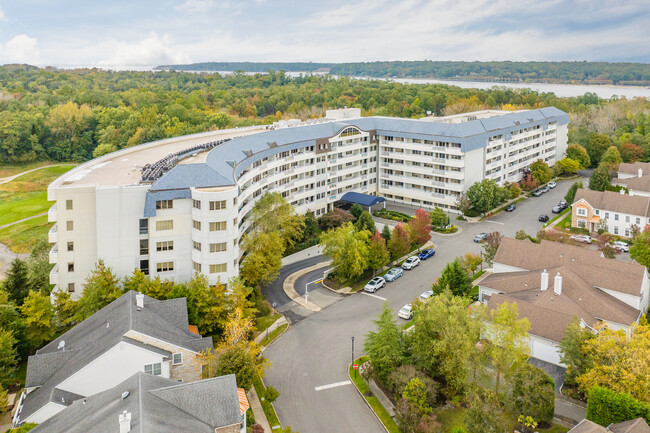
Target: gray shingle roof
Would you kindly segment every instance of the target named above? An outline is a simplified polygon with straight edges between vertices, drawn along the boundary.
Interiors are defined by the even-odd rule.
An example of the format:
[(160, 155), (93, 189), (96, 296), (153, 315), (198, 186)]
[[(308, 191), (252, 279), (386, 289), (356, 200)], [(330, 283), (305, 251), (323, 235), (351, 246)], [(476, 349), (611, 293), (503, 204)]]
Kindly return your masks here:
[[(77, 400), (70, 406), (33, 429), (34, 433), (58, 433), (119, 432), (119, 415), (124, 411), (131, 413), (131, 432), (138, 433), (213, 433), (216, 428), (241, 423), (241, 417), (235, 375), (229, 375), (187, 384), (180, 384), (176, 381), (139, 372), (113, 388), (82, 400)], [(129, 396), (122, 400), (121, 396), (124, 391), (129, 391)]]
[(620, 163), (619, 165), (618, 172), (621, 173), (632, 174), (636, 176), (638, 173), (638, 169), (640, 168), (644, 174), (650, 173), (650, 163), (637, 161), (633, 163)]
[[(212, 347), (212, 337), (204, 338), (189, 331), (186, 298), (161, 301), (145, 296), (143, 309), (138, 310), (136, 306), (135, 291), (130, 291), (36, 352), (28, 361), (27, 376), (30, 380), (30, 386), (40, 386), (25, 397), (20, 419), (25, 419), (51, 400), (53, 389), (64, 380), (113, 347), (124, 339), (124, 335), (131, 330), (198, 352)], [(65, 344), (65, 352), (74, 351), (74, 355), (60, 357), (56, 354), (63, 352), (58, 346), (63, 340)], [(48, 364), (49, 359), (56, 359), (56, 365)]]
[(575, 196), (574, 204), (579, 201), (584, 199), (588, 203), (594, 208), (608, 211), (628, 214), (638, 216), (650, 216), (650, 197), (636, 195), (622, 194), (618, 192), (610, 191), (598, 191), (578, 189)]

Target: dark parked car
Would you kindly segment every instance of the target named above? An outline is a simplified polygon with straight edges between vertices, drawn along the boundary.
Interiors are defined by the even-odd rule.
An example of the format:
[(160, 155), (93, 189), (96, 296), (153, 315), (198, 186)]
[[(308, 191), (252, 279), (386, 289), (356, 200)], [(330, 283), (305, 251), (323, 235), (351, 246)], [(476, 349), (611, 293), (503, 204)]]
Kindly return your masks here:
[(564, 209), (563, 208), (559, 206), (556, 206), (552, 208), (552, 212), (556, 214), (557, 214), (561, 213)]
[(509, 204), (509, 205), (505, 207), (505, 211), (507, 212), (511, 212), (515, 210), (516, 209), (516, 205), (512, 204)]
[(546, 222), (549, 221), (549, 216), (545, 214), (539, 216), (538, 220), (542, 222)]
[(474, 239), (474, 242), (479, 243), (484, 241), (488, 237), (488, 233), (480, 233), (476, 235)]
[(435, 250), (433, 249), (424, 249), (426, 250), (422, 250), (418, 255), (418, 256), (420, 259), (421, 260), (426, 260), (429, 258), (434, 256), (435, 254)]
[(569, 206), (566, 201), (561, 201), (558, 203), (558, 207), (559, 207), (563, 210), (569, 207)]

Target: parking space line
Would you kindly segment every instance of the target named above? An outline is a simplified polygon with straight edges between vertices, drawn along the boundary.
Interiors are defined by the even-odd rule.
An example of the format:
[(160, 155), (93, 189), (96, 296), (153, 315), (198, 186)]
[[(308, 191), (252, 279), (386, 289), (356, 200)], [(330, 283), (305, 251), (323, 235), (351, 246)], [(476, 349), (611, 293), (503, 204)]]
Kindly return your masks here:
[(487, 222), (501, 225), (505, 225), (504, 224), (503, 222), (493, 221), (489, 221)]
[(325, 385), (314, 387), (315, 391), (319, 391), (332, 388), (342, 386), (349, 385), (352, 383), (348, 380), (344, 381)]
[(365, 292), (361, 292), (361, 294), (372, 297), (376, 298), (383, 301), (386, 301), (386, 298), (373, 294)]

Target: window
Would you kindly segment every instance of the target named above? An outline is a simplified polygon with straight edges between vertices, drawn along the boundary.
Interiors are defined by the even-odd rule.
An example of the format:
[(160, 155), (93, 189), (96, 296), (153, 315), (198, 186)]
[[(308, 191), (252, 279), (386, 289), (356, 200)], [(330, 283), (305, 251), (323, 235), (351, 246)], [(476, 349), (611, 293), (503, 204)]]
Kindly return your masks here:
[(614, 228), (614, 234), (615, 234), (617, 235), (619, 231), (618, 232), (618, 228), (616, 225)]
[(629, 223), (630, 221), (630, 216), (628, 215), (626, 215), (625, 220), (625, 222)]
[(193, 199), (193, 208), (197, 209), (201, 209), (201, 201), (199, 200)]
[(614, 217), (615, 217), (615, 221), (619, 221), (619, 214), (615, 214)]
[(173, 356), (173, 360), (172, 364), (174, 365), (181, 364), (182, 362), (182, 353), (174, 353)]
[(156, 221), (156, 230), (158, 231), (171, 230), (173, 229), (173, 220), (164, 220), (160, 221)]
[(341, 131), (340, 137), (345, 137), (349, 136), (358, 135), (360, 134), (360, 131), (357, 129), (353, 127), (347, 127), (342, 133)]
[(200, 263), (193, 262), (193, 268), (195, 272), (200, 273), (201, 273), (201, 268), (202, 268)]
[(161, 262), (157, 263), (157, 272), (164, 272), (173, 271), (174, 269), (174, 263), (172, 262)]
[(210, 273), (219, 273), (226, 272), (227, 270), (227, 264), (225, 263), (221, 263), (223, 264), (211, 264), (210, 267)]
[(68, 272), (74, 272), (74, 263), (68, 263)]
[(140, 269), (145, 275), (149, 275), (149, 260), (140, 260)]
[(581, 207), (577, 208), (577, 215), (582, 216), (586, 216), (587, 214), (587, 210), (584, 208), (579, 208)]
[(605, 212), (605, 219), (609, 219), (609, 213), (607, 212)]
[(139, 222), (139, 230), (140, 234), (148, 234), (148, 220), (146, 219), (140, 219)]
[(596, 215), (600, 215), (599, 209), (595, 209), (595, 213)]
[(637, 217), (636, 220), (636, 224), (639, 225), (640, 225), (641, 221), (640, 217)]
[(73, 293), (75, 290), (75, 283), (68, 283), (68, 293)]
[(630, 236), (630, 230), (631, 229), (627, 228), (625, 230), (625, 236), (628, 237)]
[(193, 228), (197, 230), (201, 230), (201, 222), (199, 221), (193, 220)]
[(73, 229), (73, 221), (67, 221), (66, 223), (66, 227), (67, 231), (72, 231)]
[(579, 228), (586, 228), (586, 220), (582, 219), (578, 219), (577, 222)]
[(211, 253), (220, 252), (226, 251), (227, 247), (227, 243), (225, 242), (221, 242), (223, 243), (214, 243), (210, 244), (210, 251)]
[(73, 208), (73, 201), (71, 200), (66, 200), (66, 210), (72, 210)]
[(140, 245), (139, 247), (140, 251), (140, 255), (145, 255), (149, 254), (149, 243), (148, 239), (142, 239), (139, 241)]
[(160, 375), (161, 375), (161, 363), (156, 363), (152, 364), (149, 364), (144, 366), (144, 371), (146, 374), (150, 374), (155, 376)]
[(193, 241), (193, 249), (198, 250), (196, 251), (201, 251), (201, 243), (199, 242)]
[(210, 231), (222, 231), (226, 230), (226, 222), (224, 221), (220, 222), (210, 222)]
[(173, 241), (160, 241), (162, 242), (157, 242), (156, 246), (156, 250), (159, 251), (168, 251), (173, 250)]
[(173, 207), (173, 200), (158, 200), (160, 201), (156, 201), (156, 208), (157, 210), (162, 209), (172, 209)]
[(74, 251), (74, 242), (67, 242), (67, 251)]
[(215, 210), (219, 210), (226, 209), (226, 200), (223, 200), (219, 201), (210, 201), (210, 209), (211, 211)]

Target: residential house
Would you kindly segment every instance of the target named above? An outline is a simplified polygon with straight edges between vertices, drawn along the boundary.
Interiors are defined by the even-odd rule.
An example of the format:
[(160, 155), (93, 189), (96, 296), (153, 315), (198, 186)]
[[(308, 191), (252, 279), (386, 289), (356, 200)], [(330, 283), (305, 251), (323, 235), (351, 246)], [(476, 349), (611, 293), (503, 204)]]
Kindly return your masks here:
[(630, 194), (650, 197), (650, 163), (644, 162), (637, 162), (633, 163), (620, 163), (618, 170), (617, 177), (612, 179), (612, 184), (622, 186), (628, 189)]
[(110, 389), (89, 397), (77, 400), (65, 409), (36, 426), (31, 432), (38, 433), (134, 432), (145, 433), (246, 433), (246, 412), (249, 406), (244, 390), (237, 387), (235, 376), (231, 375), (182, 384), (170, 379), (138, 372)]
[(592, 232), (596, 232), (601, 228), (610, 233), (624, 237), (631, 237), (635, 227), (642, 231), (650, 221), (650, 197), (609, 191), (597, 191), (578, 189), (572, 207), (572, 227), (585, 228)]
[(14, 425), (30, 422), (41, 423), (76, 401), (110, 389), (139, 372), (183, 382), (192, 382), (201, 379), (203, 362), (200, 353), (213, 347), (211, 337), (204, 338), (189, 329), (186, 299), (182, 298), (161, 301), (130, 291), (39, 350), (28, 359), (25, 392), (21, 397), (14, 418)]
[(517, 304), (520, 317), (527, 317), (531, 325), (529, 332), (530, 356), (552, 364), (560, 365), (559, 344), (564, 335), (567, 326), (576, 315), (584, 327), (595, 330), (600, 323), (614, 329), (626, 329), (638, 320), (648, 307), (650, 296), (650, 281), (646, 268), (634, 262), (623, 262), (602, 257), (600, 252), (576, 246), (542, 240), (539, 245), (528, 240), (521, 241), (509, 238), (503, 238), (493, 261), (493, 273), (479, 283), (479, 300), (492, 310), (505, 302)]
[(643, 418), (638, 418), (620, 423), (611, 424), (607, 427), (604, 427), (591, 421), (584, 419), (577, 425), (571, 429), (568, 433), (650, 433), (650, 427)]

